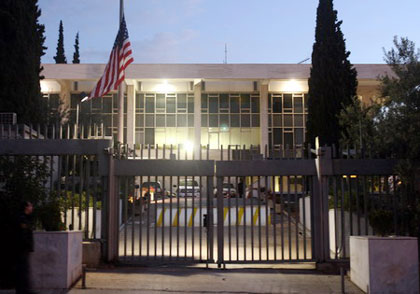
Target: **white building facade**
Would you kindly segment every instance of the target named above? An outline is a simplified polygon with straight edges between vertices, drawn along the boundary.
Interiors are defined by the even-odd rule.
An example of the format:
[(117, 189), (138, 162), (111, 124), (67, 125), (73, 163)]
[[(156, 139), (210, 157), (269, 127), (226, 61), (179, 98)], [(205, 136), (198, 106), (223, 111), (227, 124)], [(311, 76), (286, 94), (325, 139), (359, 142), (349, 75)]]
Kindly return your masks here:
[[(126, 144), (190, 145), (197, 149), (200, 145), (209, 145), (211, 149), (227, 148), (229, 146), (268, 146), (272, 148), (299, 147), (304, 143), (306, 130), (308, 81), (311, 65), (281, 64), (132, 64), (126, 72), (124, 114), (124, 139)], [(74, 123), (77, 119), (77, 105), (84, 96), (91, 91), (104, 70), (105, 64), (43, 64), (45, 78), (41, 83), (41, 90), (52, 106), (58, 107), (60, 101), (69, 111), (69, 121)], [(83, 124), (103, 124), (105, 136), (115, 136), (117, 130), (118, 108), (117, 93), (113, 92), (105, 96), (82, 103), (80, 107), (79, 122)], [(356, 65), (359, 80), (358, 95), (364, 104), (379, 97), (379, 76), (392, 73), (387, 65), (377, 64)]]

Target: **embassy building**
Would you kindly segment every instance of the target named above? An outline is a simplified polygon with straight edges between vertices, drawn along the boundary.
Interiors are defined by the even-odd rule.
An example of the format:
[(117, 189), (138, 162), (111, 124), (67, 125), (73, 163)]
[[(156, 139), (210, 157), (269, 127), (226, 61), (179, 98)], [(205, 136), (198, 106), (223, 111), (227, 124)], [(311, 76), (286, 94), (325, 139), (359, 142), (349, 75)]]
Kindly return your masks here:
[[(130, 146), (138, 144), (179, 145), (190, 145), (197, 149), (202, 144), (216, 150), (230, 146), (268, 146), (272, 148), (299, 147), (304, 143), (308, 106), (308, 81), (311, 64), (133, 64), (126, 70), (124, 112), (124, 141)], [(115, 137), (117, 131), (118, 111), (117, 93), (113, 92), (100, 98), (94, 98), (87, 102), (79, 103), (92, 89), (103, 72), (105, 64), (44, 64), (42, 74), (46, 78), (41, 81), (41, 90), (52, 108), (58, 108), (60, 104), (68, 111), (68, 122), (90, 125), (103, 125), (105, 137)], [(358, 96), (365, 105), (380, 97), (378, 77), (386, 74), (391, 75), (391, 69), (386, 64), (355, 64), (358, 74)]]

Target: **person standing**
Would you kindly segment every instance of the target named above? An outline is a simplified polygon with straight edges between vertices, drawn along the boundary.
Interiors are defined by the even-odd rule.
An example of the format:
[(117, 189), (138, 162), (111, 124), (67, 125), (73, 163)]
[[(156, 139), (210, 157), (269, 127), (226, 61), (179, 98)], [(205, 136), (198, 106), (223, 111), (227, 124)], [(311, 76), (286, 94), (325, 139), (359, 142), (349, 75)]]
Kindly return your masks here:
[(34, 246), (32, 224), (32, 217), (33, 207), (32, 203), (28, 201), (23, 201), (21, 208), (21, 213), (18, 218), (17, 238), (17, 245), (18, 253), (17, 251), (16, 290), (16, 294), (27, 294), (34, 293), (31, 288), (30, 273), (30, 255), (34, 250)]

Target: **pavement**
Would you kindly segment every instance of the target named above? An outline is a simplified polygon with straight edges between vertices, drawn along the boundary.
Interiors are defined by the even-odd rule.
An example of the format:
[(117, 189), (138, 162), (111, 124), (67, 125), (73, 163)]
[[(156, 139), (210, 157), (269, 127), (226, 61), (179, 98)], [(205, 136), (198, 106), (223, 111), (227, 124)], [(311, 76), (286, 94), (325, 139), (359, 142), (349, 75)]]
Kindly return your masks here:
[[(227, 265), (227, 270), (212, 268), (162, 267), (127, 267), (92, 271), (87, 273), (86, 282), (87, 289), (82, 289), (82, 284), (80, 280), (68, 294), (97, 294), (119, 293), (123, 294), (148, 293), (154, 294), (159, 293), (233, 293), (237, 294), (246, 293), (282, 293), (286, 294), (297, 293), (325, 294), (330, 293), (341, 293), (341, 277), (336, 275), (326, 275), (311, 269), (273, 269), (253, 268), (245, 269)], [(362, 292), (345, 277), (345, 293), (363, 294)]]

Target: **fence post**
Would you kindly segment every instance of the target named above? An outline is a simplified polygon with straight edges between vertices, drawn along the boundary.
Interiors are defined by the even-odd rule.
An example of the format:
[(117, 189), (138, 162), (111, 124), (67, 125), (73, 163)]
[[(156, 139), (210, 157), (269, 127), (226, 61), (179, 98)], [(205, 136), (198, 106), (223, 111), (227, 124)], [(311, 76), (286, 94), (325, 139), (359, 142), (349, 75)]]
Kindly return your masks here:
[(114, 158), (109, 154), (109, 165), (108, 180), (107, 203), (107, 242), (106, 259), (108, 262), (115, 261), (118, 257), (118, 243), (119, 209), (118, 210), (119, 203), (117, 179), (114, 173)]
[(329, 236), (329, 222), (328, 199), (328, 175), (332, 175), (332, 164), (331, 147), (319, 147), (315, 150), (317, 156), (315, 160), (317, 176), (313, 179), (313, 189), (314, 194), (313, 198), (314, 224), (314, 234), (315, 238), (314, 247), (314, 253), (315, 260), (319, 263), (326, 262), (329, 258), (330, 251)]
[(224, 215), (223, 211), (224, 201), (222, 187), (223, 181), (223, 177), (218, 176), (217, 179), (217, 233), (218, 257), (217, 261), (219, 269), (224, 263)]

